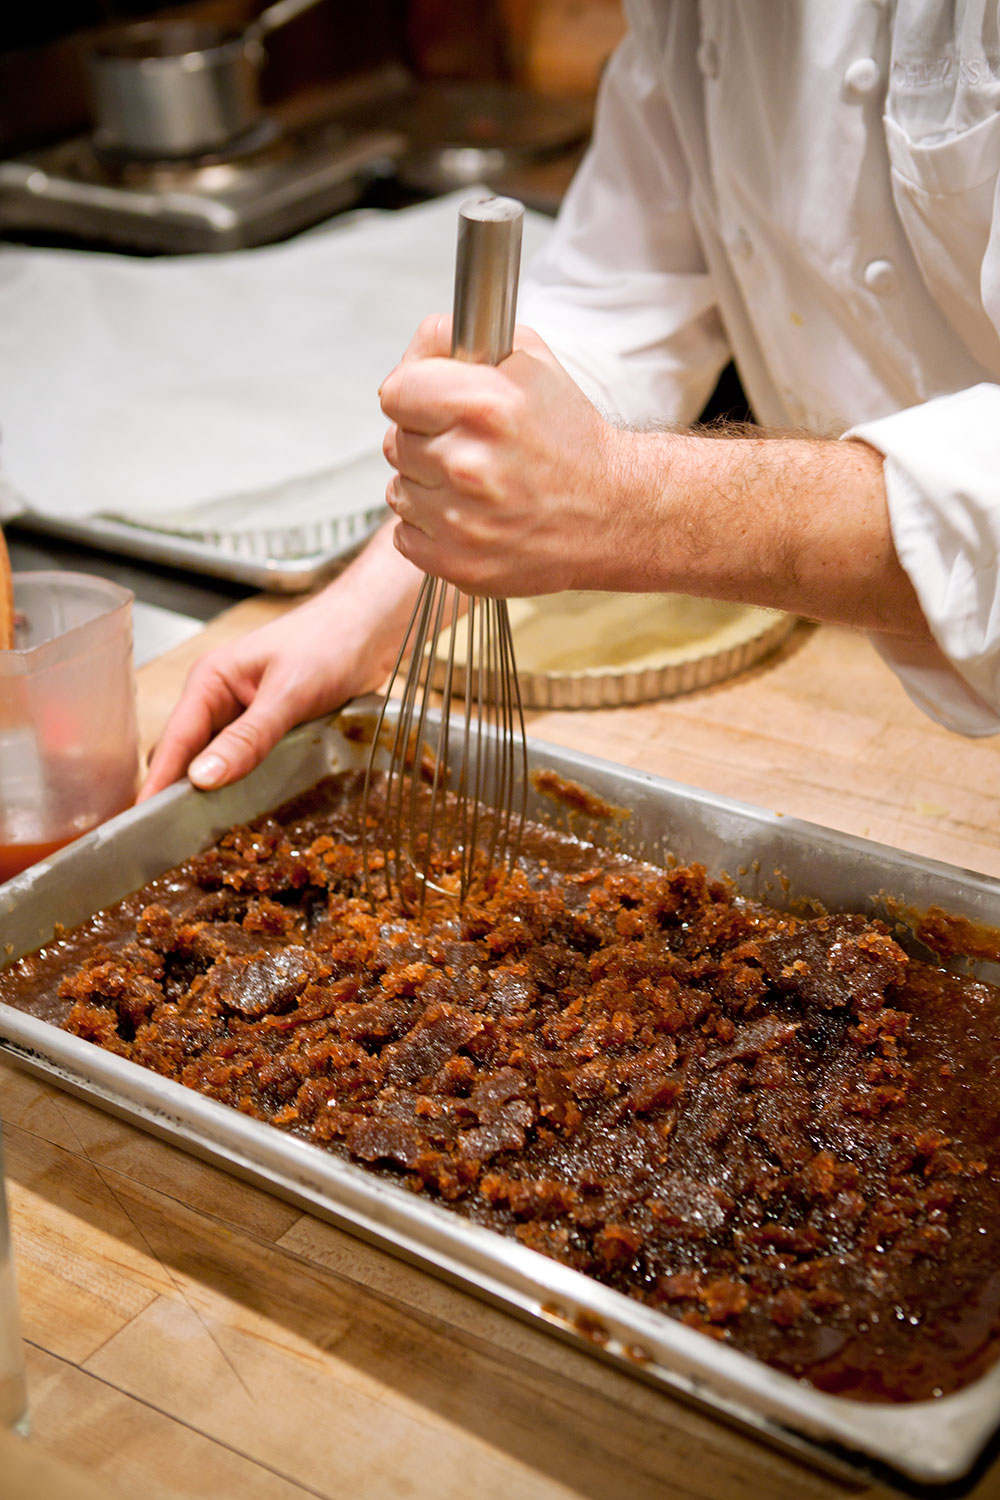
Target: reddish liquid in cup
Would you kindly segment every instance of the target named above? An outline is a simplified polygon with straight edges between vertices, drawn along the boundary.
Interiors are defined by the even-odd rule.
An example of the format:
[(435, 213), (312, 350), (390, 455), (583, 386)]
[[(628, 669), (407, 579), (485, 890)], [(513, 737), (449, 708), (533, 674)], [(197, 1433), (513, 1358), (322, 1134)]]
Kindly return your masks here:
[(12, 844), (0, 844), (0, 883), (6, 881), (30, 866), (54, 853), (80, 835), (74, 835), (48, 842)]
[[(128, 756), (118, 765), (107, 760), (96, 766), (84, 759), (67, 756), (54, 758), (48, 765), (49, 781), (44, 809), (22, 808), (18, 817), (13, 808), (3, 809), (5, 816), (0, 822), (0, 882), (6, 881), (35, 863), (50, 856), (77, 838), (133, 804), (135, 793), (135, 768)], [(89, 826), (80, 828), (79, 823), (85, 820)]]

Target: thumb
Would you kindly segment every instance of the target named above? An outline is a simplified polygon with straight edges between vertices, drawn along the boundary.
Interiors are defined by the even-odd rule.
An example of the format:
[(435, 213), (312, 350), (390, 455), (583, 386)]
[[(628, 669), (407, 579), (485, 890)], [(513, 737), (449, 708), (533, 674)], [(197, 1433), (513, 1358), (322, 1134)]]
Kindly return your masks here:
[(410, 342), (402, 357), (401, 362), (432, 357), (446, 357), (451, 353), (452, 314), (432, 314), (423, 319)]
[(293, 722), (286, 704), (278, 694), (269, 695), (261, 691), (247, 709), (221, 731), (188, 766), (188, 777), (193, 784), (203, 790), (211, 790), (235, 782), (255, 768), (275, 746)]
[(515, 358), (518, 354), (527, 355), (552, 369), (566, 373), (560, 361), (546, 343), (531, 327), (519, 323), (515, 326), (513, 346)]

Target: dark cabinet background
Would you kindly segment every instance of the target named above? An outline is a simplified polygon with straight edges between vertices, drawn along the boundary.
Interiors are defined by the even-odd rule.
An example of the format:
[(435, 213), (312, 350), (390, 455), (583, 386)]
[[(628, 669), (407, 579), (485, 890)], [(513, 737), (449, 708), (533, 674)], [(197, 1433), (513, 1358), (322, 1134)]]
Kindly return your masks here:
[[(261, 85), (265, 102), (389, 62), (400, 62), (418, 77), (509, 78), (512, 72), (506, 28), (497, 0), (342, 0), (320, 0), (315, 9), (289, 23), (270, 38)], [(169, 7), (143, 0), (36, 0), (29, 6), (10, 6), (0, 28), (0, 155), (59, 138), (87, 126), (88, 114), (84, 57), (95, 36), (113, 25), (157, 17), (195, 16), (238, 29), (264, 6), (251, 0), (209, 0)]]
[[(602, 65), (623, 30), (619, 0), (319, 0), (318, 6), (272, 36), (261, 84), (265, 103), (391, 62), (403, 64), (417, 78), (502, 79), (540, 92), (592, 99)], [(238, 28), (261, 10), (267, 0), (193, 0), (168, 6), (157, 0), (0, 0), (0, 157), (86, 129), (88, 118), (84, 57), (95, 36), (105, 28), (140, 18), (192, 16)]]

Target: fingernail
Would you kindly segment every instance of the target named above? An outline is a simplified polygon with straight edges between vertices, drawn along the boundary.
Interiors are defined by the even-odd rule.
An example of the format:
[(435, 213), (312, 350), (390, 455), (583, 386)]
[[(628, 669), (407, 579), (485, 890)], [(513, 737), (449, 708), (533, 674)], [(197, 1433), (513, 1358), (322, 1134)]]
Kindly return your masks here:
[(210, 789), (221, 784), (225, 776), (227, 768), (224, 761), (216, 754), (207, 754), (195, 759), (188, 768), (189, 779), (198, 786), (204, 789)]

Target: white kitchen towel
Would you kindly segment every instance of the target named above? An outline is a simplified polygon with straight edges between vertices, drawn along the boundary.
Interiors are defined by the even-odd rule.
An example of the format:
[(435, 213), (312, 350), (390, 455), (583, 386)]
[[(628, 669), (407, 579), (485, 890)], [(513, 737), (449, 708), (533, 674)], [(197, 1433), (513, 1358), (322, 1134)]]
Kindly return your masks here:
[[(471, 194), (465, 191), (407, 209), (356, 214), (277, 246), (226, 254), (149, 259), (95, 252), (4, 247), (0, 256), (0, 519), (29, 510), (60, 518), (115, 517), (158, 529), (217, 535), (299, 528), (380, 510), (388, 471), (380, 452), (385, 426), (376, 391), (426, 313), (451, 309), (459, 205)], [(524, 260), (541, 247), (551, 221), (530, 211), (524, 226)]]

